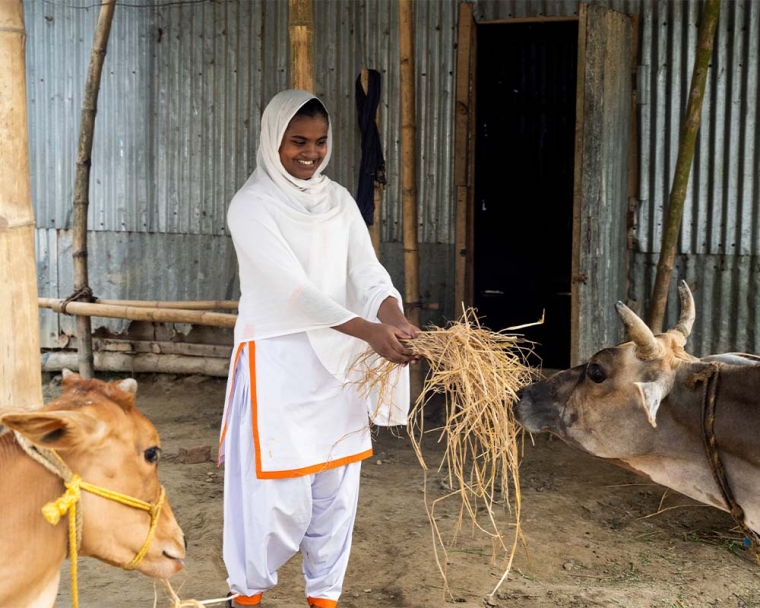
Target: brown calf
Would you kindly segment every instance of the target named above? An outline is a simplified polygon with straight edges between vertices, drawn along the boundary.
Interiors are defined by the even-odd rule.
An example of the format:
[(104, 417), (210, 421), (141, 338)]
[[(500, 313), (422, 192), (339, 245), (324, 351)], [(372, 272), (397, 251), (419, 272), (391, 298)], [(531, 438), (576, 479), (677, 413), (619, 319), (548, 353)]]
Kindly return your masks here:
[[(43, 507), (60, 499), (65, 492), (63, 481), (22, 449), (22, 443), (35, 446), (50, 454), (57, 454), (68, 469), (88, 484), (154, 505), (159, 503), (163, 492), (157, 473), (157, 464), (161, 454), (158, 434), (153, 424), (138, 411), (134, 404), (137, 383), (132, 379), (108, 383), (97, 380), (87, 380), (65, 369), (62, 395), (38, 411), (1, 414), (0, 422), (6, 429), (0, 433), (0, 605), (4, 608), (49, 608), (54, 605), (59, 583), (61, 566), (67, 555), (68, 516), (64, 513), (57, 524), (52, 525), (42, 515)], [(138, 564), (130, 563), (143, 551), (152, 523), (151, 512), (83, 490), (78, 505), (82, 523), (79, 554), (93, 557), (116, 566), (134, 568), (151, 577), (166, 579), (181, 569), (185, 555), (184, 536), (166, 499), (155, 519), (154, 531), (146, 552)]]

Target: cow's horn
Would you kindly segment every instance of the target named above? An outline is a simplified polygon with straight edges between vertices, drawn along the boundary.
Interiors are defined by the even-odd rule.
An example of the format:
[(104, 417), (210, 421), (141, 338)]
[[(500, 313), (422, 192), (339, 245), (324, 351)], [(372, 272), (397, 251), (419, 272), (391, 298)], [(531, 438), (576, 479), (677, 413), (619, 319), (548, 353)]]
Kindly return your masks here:
[(695, 307), (693, 297), (687, 283), (682, 279), (678, 285), (681, 311), (679, 321), (672, 331), (680, 333), (683, 337), (684, 345), (691, 332), (695, 318)]
[(630, 338), (637, 346), (637, 354), (640, 359), (646, 360), (656, 358), (661, 355), (662, 347), (651, 330), (637, 314), (620, 301), (615, 306), (616, 310), (624, 325), (627, 333)]

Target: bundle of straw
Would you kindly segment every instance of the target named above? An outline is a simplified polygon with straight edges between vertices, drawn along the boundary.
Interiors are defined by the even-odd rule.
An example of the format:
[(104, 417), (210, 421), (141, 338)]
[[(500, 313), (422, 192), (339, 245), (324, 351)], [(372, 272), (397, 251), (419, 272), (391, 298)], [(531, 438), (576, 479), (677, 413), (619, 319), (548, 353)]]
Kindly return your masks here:
[[(438, 470), (447, 470), (450, 493), (429, 502), (425, 493), (425, 504), (433, 530), (436, 560), (444, 581), (444, 594), (448, 591), (446, 571), (447, 556), (446, 545), (437, 527), (434, 511), (438, 502), (454, 496), (461, 498), (460, 515), (455, 527), (454, 540), (460, 530), (464, 515), (468, 515), (474, 526), (490, 536), (494, 546), (494, 559), (502, 550), (507, 553), (507, 569), (492, 594), (496, 592), (509, 573), (518, 542), (525, 544), (520, 528), (520, 498), (518, 464), (518, 429), (511, 409), (517, 398), (516, 392), (534, 379), (535, 370), (526, 363), (528, 355), (533, 352), (533, 343), (518, 335), (491, 331), (481, 326), (473, 309), (466, 309), (461, 319), (443, 328), (431, 326), (406, 343), (413, 353), (424, 358), (429, 366), (422, 390), (411, 410), (407, 431), (425, 475), (427, 488), (427, 469), (420, 443), (425, 432), (423, 410), (436, 393), (445, 395), (445, 422), (440, 431), (439, 442), (446, 441), (446, 449)], [(355, 364), (363, 375), (359, 384), (364, 391), (379, 390), (381, 403), (388, 384), (388, 377), (396, 365), (365, 353)], [(513, 514), (513, 542), (509, 545), (498, 525), (495, 510), (499, 502)], [(478, 507), (485, 511), (489, 525), (487, 530), (478, 520)]]

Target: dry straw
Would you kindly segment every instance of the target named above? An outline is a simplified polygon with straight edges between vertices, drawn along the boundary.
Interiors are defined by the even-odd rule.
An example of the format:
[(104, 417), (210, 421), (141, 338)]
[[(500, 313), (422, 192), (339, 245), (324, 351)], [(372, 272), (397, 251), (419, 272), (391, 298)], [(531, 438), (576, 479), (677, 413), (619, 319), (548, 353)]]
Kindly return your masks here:
[[(492, 538), (494, 563), (500, 554), (506, 558), (505, 572), (491, 594), (496, 592), (507, 577), (519, 542), (525, 545), (520, 526), (520, 501), (518, 449), (519, 430), (514, 419), (512, 407), (518, 390), (533, 380), (535, 372), (526, 362), (534, 344), (519, 335), (506, 333), (526, 326), (494, 333), (481, 325), (473, 309), (466, 309), (461, 319), (443, 328), (432, 326), (406, 344), (412, 351), (426, 360), (429, 367), (422, 390), (411, 410), (407, 430), (420, 463), (425, 471), (425, 504), (432, 527), (436, 560), (444, 581), (444, 594), (448, 593), (446, 566), (448, 559), (447, 546), (455, 542), (466, 516), (475, 528)], [(437, 471), (447, 474), (450, 493), (430, 501), (427, 494), (427, 466), (422, 451), (422, 439), (426, 432), (438, 432), (439, 442), (445, 442), (445, 452)], [(389, 393), (389, 377), (396, 365), (381, 359), (370, 352), (361, 356), (353, 366), (361, 375), (360, 386), (364, 392), (379, 390), (380, 404)], [(451, 542), (446, 543), (436, 523), (435, 509), (440, 502), (458, 496), (461, 503)], [(437, 394), (445, 397), (445, 421), (442, 427), (425, 431), (423, 410)], [(512, 541), (508, 541), (499, 523), (499, 509), (509, 511), (512, 517)]]

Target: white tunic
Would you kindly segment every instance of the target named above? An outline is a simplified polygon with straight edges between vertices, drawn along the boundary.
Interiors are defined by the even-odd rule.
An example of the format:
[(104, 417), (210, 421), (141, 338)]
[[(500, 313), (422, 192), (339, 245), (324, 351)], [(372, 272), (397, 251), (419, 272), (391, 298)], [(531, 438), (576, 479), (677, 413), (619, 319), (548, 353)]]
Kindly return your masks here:
[[(228, 224), (238, 257), (241, 295), (235, 333), (235, 352), (248, 343), (254, 415), (252, 438), (257, 450), (257, 476), (286, 477), (322, 470), (370, 456), (369, 420), (384, 425), (406, 424), (409, 406), (408, 367), (395, 371), (393, 398), (386, 408), (376, 411), (377, 395), (362, 400), (352, 383), (359, 379), (349, 373), (351, 364), (369, 345), (331, 328), (358, 316), (376, 322), (379, 305), (390, 295), (401, 305), (401, 297), (374, 252), (369, 235), (355, 201), (345, 188), (320, 174), (329, 157), (332, 135), (328, 131), (328, 151), (317, 173), (309, 180), (300, 180), (286, 173), (279, 160), (278, 147), (290, 118), (309, 97), (303, 92), (294, 91), (293, 107), (280, 105), (271, 110), (282, 112), (282, 117), (262, 116), (262, 139), (257, 156), (258, 168), (234, 197), (228, 211)], [(219, 454), (224, 459), (227, 407), (225, 407)]]

